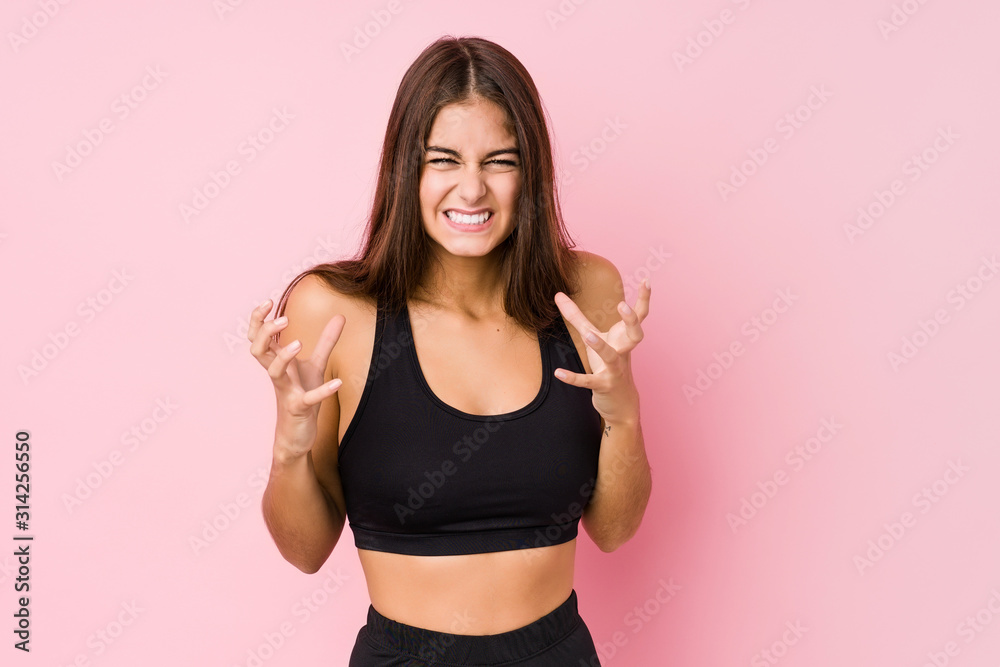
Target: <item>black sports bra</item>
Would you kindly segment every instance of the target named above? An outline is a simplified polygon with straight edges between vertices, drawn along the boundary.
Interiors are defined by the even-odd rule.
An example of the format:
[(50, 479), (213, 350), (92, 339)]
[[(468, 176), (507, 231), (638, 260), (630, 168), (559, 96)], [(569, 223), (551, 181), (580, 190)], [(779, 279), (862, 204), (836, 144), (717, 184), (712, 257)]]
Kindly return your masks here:
[(518, 410), (498, 415), (472, 415), (444, 403), (430, 390), (417, 361), (407, 307), (393, 314), (378, 308), (374, 346), (363, 394), (339, 447), (338, 462), (348, 519), (357, 548), (413, 555), (446, 555), (491, 552), (562, 544), (577, 537), (579, 521), (596, 485), (601, 437), (600, 415), (593, 406), (591, 390), (566, 384), (552, 376), (556, 367), (585, 373), (579, 355), (561, 316), (538, 338), (543, 370), (540, 389), (532, 401)]

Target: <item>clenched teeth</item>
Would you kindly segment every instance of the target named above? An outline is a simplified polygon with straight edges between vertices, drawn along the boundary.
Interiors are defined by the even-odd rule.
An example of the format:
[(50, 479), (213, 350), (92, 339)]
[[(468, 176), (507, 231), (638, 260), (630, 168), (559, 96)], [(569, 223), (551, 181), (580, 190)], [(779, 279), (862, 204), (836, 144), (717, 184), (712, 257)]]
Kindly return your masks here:
[(475, 215), (470, 215), (462, 214), (449, 210), (445, 211), (445, 215), (454, 222), (462, 224), (475, 224), (473, 225), (483, 224), (492, 216), (492, 212), (486, 212)]

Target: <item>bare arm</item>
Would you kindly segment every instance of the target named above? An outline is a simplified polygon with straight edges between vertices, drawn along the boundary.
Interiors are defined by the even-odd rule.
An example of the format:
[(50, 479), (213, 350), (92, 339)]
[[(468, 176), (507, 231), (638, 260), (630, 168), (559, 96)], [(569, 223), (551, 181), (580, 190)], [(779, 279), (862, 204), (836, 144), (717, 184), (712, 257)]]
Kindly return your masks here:
[[(283, 557), (303, 572), (314, 573), (322, 567), (339, 540), (346, 518), (345, 505), (337, 467), (339, 416), (339, 400), (333, 390), (325, 390), (326, 394), (310, 414), (299, 390), (298, 394), (279, 383), (296, 384), (292, 381), (297, 375), (304, 390), (321, 389), (337, 374), (331, 351), (342, 330), (344, 319), (334, 317), (339, 310), (334, 294), (315, 276), (309, 275), (296, 284), (289, 296), (284, 314), (289, 321), (280, 331), (279, 348), (286, 348), (296, 339), (301, 345), (297, 352), (293, 348), (288, 352), (287, 367), (283, 367), (279, 357), (269, 370), (278, 390), (286, 390), (287, 394), (279, 394), (277, 419), (269, 480), (261, 502), (262, 513), (269, 532)], [(268, 322), (260, 335), (273, 335), (274, 331), (267, 328)]]
[[(638, 392), (631, 377), (631, 350), (641, 338), (641, 330), (629, 333), (628, 340), (622, 335), (615, 335), (617, 350), (623, 350), (624, 369), (617, 381), (617, 414), (609, 421), (602, 415), (602, 433), (597, 480), (592, 495), (581, 519), (584, 529), (603, 552), (614, 551), (633, 537), (639, 528), (651, 494), (652, 478), (640, 421)], [(594, 329), (605, 332), (610, 341), (612, 328), (622, 329), (623, 318), (619, 308), (625, 297), (623, 281), (617, 268), (608, 260), (593, 253), (586, 253), (583, 285), (577, 297), (581, 314), (580, 329)], [(648, 312), (649, 288), (641, 285), (634, 312), (628, 316), (629, 323), (644, 318)], [(594, 381), (591, 356), (597, 356), (600, 367), (609, 378), (607, 367), (599, 352), (591, 353), (592, 345), (586, 345), (587, 354), (581, 356), (588, 374), (580, 380)]]
[(345, 515), (334, 503), (318, 480), (310, 452), (292, 459), (283, 461), (280, 456), (273, 457), (269, 480), (262, 499), (262, 511), (266, 525), (279, 551), (285, 559), (304, 572), (312, 574), (321, 568), (338, 542), (345, 523)]
[(646, 455), (640, 422), (637, 414), (635, 420), (605, 425), (600, 454), (598, 480), (592, 497), (584, 512), (581, 522), (588, 534), (603, 552), (612, 552), (632, 538), (639, 528), (650, 497), (652, 480), (650, 467)]

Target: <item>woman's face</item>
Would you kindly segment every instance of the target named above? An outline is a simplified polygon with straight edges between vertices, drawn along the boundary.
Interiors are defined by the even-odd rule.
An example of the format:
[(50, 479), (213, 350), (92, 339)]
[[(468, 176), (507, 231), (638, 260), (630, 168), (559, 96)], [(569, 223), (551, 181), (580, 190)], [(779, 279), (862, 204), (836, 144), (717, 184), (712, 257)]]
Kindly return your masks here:
[(427, 234), (448, 253), (461, 256), (485, 256), (505, 240), (513, 230), (513, 216), (521, 183), (522, 171), (516, 138), (504, 129), (504, 113), (492, 103), (477, 101), (472, 103), (447, 105), (437, 113), (427, 143), (427, 150), (421, 170), (419, 193), (423, 224)]

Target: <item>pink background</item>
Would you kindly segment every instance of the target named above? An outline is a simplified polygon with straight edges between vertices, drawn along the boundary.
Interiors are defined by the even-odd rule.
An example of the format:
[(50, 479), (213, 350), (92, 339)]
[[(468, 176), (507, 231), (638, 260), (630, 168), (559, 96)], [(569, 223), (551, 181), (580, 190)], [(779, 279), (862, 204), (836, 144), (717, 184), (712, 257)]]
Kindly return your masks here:
[[(1, 8), (0, 276), (4, 286), (2, 540), (13, 546), (13, 436), (20, 429), (31, 431), (31, 654), (12, 650), (14, 546), (0, 548), (3, 664), (134, 666), (211, 665), (345, 665), (369, 601), (350, 530), (319, 573), (306, 576), (281, 558), (263, 523), (258, 503), (270, 462), (275, 397), (266, 373), (249, 354), (245, 331), (249, 311), (309, 265), (349, 255), (360, 240), (390, 105), (405, 68), (440, 35), (479, 35), (511, 49), (533, 75), (552, 121), (566, 220), (580, 247), (612, 259), (626, 280), (630, 304), (642, 277), (651, 276), (653, 304), (633, 363), (655, 489), (636, 538), (609, 555), (580, 533), (576, 584), (581, 610), (607, 665), (925, 665), (1000, 665), (998, 338), (1000, 315), (998, 188), (997, 2), (846, 1), (512, 2), (243, 2), (221, 15), (211, 0), (150, 3), (10, 0)], [(206, 187), (230, 160), (240, 169), (223, 188)], [(374, 36), (349, 58), (342, 49), (367, 28)], [(82, 145), (79, 164), (60, 173), (53, 165)], [(211, 196), (203, 211), (184, 217), (197, 191)], [(260, 132), (269, 142), (251, 156), (243, 142)], [(873, 216), (858, 226), (859, 207)]]

